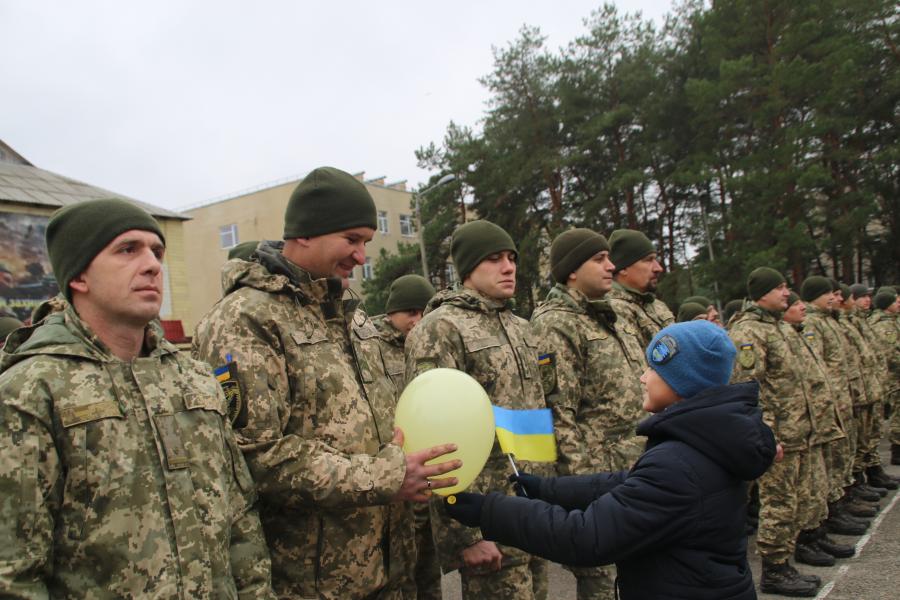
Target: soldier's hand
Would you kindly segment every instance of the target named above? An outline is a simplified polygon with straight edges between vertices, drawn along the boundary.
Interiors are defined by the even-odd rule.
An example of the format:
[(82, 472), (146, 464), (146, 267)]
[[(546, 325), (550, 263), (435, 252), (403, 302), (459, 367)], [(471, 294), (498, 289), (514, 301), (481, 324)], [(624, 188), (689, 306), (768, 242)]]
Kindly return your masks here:
[(781, 462), (784, 457), (784, 451), (783, 447), (781, 443), (776, 443), (776, 453), (774, 458), (774, 462)]
[(481, 540), (462, 551), (461, 556), (466, 567), (471, 568), (483, 568), (493, 571), (499, 571), (502, 566), (502, 554), (494, 542), (485, 540)]
[(514, 474), (508, 477), (509, 482), (514, 484), (512, 485), (517, 496), (534, 499), (540, 498), (540, 487), (542, 478), (534, 475), (529, 474), (521, 471), (518, 475)]
[[(394, 495), (394, 500), (421, 502), (427, 502), (431, 495), (432, 490), (454, 486), (459, 481), (454, 477), (431, 479), (462, 467), (462, 461), (457, 459), (426, 466), (427, 462), (457, 450), (457, 446), (453, 444), (443, 444), (412, 453), (406, 455), (406, 472), (400, 490)], [(391, 443), (399, 446), (403, 445), (404, 437), (401, 429), (396, 427), (394, 436)]]
[(444, 505), (447, 513), (450, 517), (468, 527), (480, 527), (481, 514), (484, 501), (484, 495), (476, 493), (458, 493), (448, 498), (444, 499)]

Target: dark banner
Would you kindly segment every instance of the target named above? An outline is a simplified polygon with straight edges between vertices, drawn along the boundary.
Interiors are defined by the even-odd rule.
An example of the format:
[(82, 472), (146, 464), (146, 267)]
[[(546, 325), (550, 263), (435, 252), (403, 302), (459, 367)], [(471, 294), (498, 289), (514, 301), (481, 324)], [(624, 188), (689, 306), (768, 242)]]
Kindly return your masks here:
[(53, 276), (44, 240), (48, 217), (16, 213), (0, 212), (0, 313), (10, 313), (23, 321), (29, 321), (32, 312), (41, 302), (58, 294), (58, 286)]

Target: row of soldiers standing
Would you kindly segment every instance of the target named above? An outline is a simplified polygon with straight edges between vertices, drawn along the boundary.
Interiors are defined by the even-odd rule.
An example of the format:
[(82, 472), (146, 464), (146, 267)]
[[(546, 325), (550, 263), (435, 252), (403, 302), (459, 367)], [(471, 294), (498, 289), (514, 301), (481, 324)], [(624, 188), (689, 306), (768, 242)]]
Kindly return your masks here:
[[(551, 271), (556, 284), (529, 324), (510, 310), (516, 283), (516, 245), (505, 230), (481, 220), (457, 229), (450, 249), (463, 285), (434, 295), (417, 326), (419, 302), (407, 303), (401, 283), (384, 319), (369, 318), (345, 294), (348, 275), (365, 257), (365, 244), (377, 230), (375, 205), (364, 186), (344, 171), (323, 167), (312, 172), (294, 189), (285, 214), (284, 242), (259, 242), (248, 260), (230, 260), (223, 269), (224, 296), (195, 329), (193, 361), (164, 341), (155, 316), (162, 298), (161, 265), (165, 240), (158, 222), (122, 201), (99, 201), (70, 206), (53, 217), (47, 235), (51, 261), (65, 298), (42, 306), (31, 327), (14, 332), (0, 362), (0, 523), (8, 543), (0, 551), (0, 592), (11, 597), (112, 595), (170, 597), (403, 599), (440, 596), (439, 572), (423, 550), (435, 549), (442, 570), (460, 569), (465, 598), (547, 598), (547, 562), (485, 540), (452, 524), (430, 492), (456, 482), (440, 477), (460, 466), (446, 457), (453, 444), (406, 454), (402, 432), (393, 429), (394, 404), (405, 381), (433, 367), (454, 367), (475, 376), (496, 404), (509, 408), (553, 408), (563, 474), (628, 468), (643, 446), (633, 430), (641, 415), (643, 348), (674, 317), (653, 294), (661, 269), (650, 241), (640, 232), (619, 229), (608, 239), (584, 228), (564, 232), (551, 245)], [(576, 570), (579, 599), (614, 597), (614, 574), (610, 568)], [(473, 490), (507, 490), (508, 466), (496, 446)], [(540, 474), (555, 467), (525, 463), (521, 467)], [(429, 504), (416, 518), (411, 503)], [(435, 538), (416, 545), (415, 521), (422, 539)], [(420, 281), (417, 296), (432, 294)]]

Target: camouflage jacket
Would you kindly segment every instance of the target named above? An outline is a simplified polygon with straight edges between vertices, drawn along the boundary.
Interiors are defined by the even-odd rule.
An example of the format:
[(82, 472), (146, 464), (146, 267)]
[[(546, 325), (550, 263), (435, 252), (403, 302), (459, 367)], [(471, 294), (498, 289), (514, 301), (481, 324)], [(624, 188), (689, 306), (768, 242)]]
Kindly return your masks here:
[(145, 338), (146, 355), (127, 362), (116, 359), (70, 308), (47, 315), (41, 324), (20, 330), (10, 339), (0, 365), (0, 554), (0, 596), (23, 598), (99, 598), (104, 597), (207, 598), (271, 598), (270, 563), (256, 508), (254, 485), (227, 421), (225, 399), (208, 367), (179, 352), (162, 338), (161, 328), (149, 326)]
[(273, 586), (280, 597), (363, 598), (394, 584), (392, 576), (403, 572), (397, 533), (404, 530), (403, 512), (390, 504), (405, 475), (405, 458), (401, 448), (389, 443), (392, 437), (395, 390), (383, 371), (377, 349), (378, 332), (368, 319), (355, 314), (356, 301), (344, 301), (339, 279), (314, 279), (281, 256), (282, 243), (267, 242), (258, 247), (259, 262), (227, 261), (228, 292), (201, 321), (195, 331), (194, 353), (213, 366), (231, 366), (241, 408), (234, 411), (236, 436), (256, 481), (262, 501), (260, 514), (272, 554)]
[[(627, 333), (632, 334), (636, 332), (641, 348), (646, 348), (654, 336), (663, 328), (675, 322), (675, 317), (666, 305), (651, 293), (642, 293), (615, 282), (612, 289), (605, 297), (615, 312), (619, 320), (619, 327)], [(642, 351), (641, 356), (642, 368), (646, 366), (646, 360)]]
[[(429, 369), (441, 367), (464, 371), (479, 382), (495, 405), (513, 409), (546, 408), (538, 364), (539, 348), (528, 322), (514, 315), (506, 304), (488, 298), (475, 291), (463, 287), (439, 292), (430, 302), (424, 317), (410, 333), (406, 343), (408, 380)], [(431, 502), (433, 531), (441, 565), (445, 572), (461, 567), (460, 552), (482, 539), (479, 529), (465, 527), (449, 519), (443, 510), (442, 503), (437, 499)], [(496, 441), (483, 471), (470, 486), (469, 492), (510, 491), (507, 477), (512, 469)], [(524, 564), (529, 555), (512, 547), (501, 546), (505, 565)], [(518, 461), (519, 469), (541, 475), (553, 474), (551, 465)]]
[(882, 396), (889, 385), (888, 365), (889, 359), (886, 346), (880, 342), (879, 336), (874, 331), (868, 319), (869, 314), (859, 309), (854, 309), (849, 316), (850, 321), (857, 329), (868, 345), (875, 358), (876, 364), (874, 371), (874, 375), (879, 379)]
[(807, 313), (803, 329), (807, 340), (821, 359), (826, 373), (831, 382), (835, 406), (840, 417), (840, 422), (846, 434), (848, 427), (853, 427), (853, 400), (854, 390), (862, 384), (857, 372), (856, 382), (851, 383), (851, 373), (850, 369), (852, 358), (848, 352), (846, 336), (834, 311), (822, 310), (811, 304), (807, 304)]
[(782, 321), (781, 316), (750, 303), (732, 324), (729, 334), (738, 351), (731, 382), (735, 384), (755, 379), (760, 385), (759, 401), (763, 412), (763, 419), (772, 429), (778, 442), (782, 444), (785, 451), (796, 451), (805, 450), (809, 447), (813, 424), (811, 419), (812, 409), (803, 364), (794, 354), (790, 341), (794, 333), (790, 326)]
[(635, 436), (635, 426), (647, 414), (642, 410), (643, 392), (640, 382), (642, 350), (636, 336), (617, 329), (616, 315), (607, 302), (600, 300), (591, 301), (579, 291), (557, 284), (532, 316), (532, 325), (543, 347), (550, 353), (549, 364), (541, 365), (548, 405), (552, 407), (559, 454), (559, 469), (561, 474), (581, 474), (628, 469), (642, 451), (647, 438)]
[(817, 343), (815, 330), (801, 325), (789, 325), (793, 335), (788, 338), (795, 355), (802, 363), (801, 369), (805, 375), (810, 399), (810, 414), (812, 425), (810, 445), (819, 445), (841, 439), (846, 437), (844, 422), (835, 402), (837, 386), (828, 375), (824, 361), (816, 349)]
[(853, 401), (855, 406), (865, 406), (881, 401), (883, 395), (882, 378), (879, 370), (881, 363), (880, 358), (875, 353), (860, 331), (846, 312), (841, 312), (839, 320), (848, 341), (849, 349), (848, 353), (851, 357), (851, 372), (859, 374), (859, 387), (855, 390)]
[(373, 323), (379, 333), (379, 350), (384, 369), (390, 378), (399, 395), (405, 387), (406, 382), (404, 346), (406, 337), (402, 332), (395, 328), (386, 315), (380, 315), (372, 318)]
[(886, 393), (892, 394), (900, 390), (900, 323), (895, 315), (887, 313), (882, 310), (875, 310), (869, 318), (869, 323), (872, 330), (878, 338), (878, 342), (884, 349), (888, 364), (888, 371), (889, 375), (886, 387)]

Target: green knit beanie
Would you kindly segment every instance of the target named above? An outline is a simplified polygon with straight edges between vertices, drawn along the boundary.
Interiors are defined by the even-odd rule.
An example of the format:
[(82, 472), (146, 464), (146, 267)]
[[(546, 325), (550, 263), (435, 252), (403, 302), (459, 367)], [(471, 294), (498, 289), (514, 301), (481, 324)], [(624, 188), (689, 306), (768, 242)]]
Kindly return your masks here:
[(165, 245), (165, 239), (159, 224), (147, 211), (133, 204), (117, 198), (110, 198), (73, 203), (62, 208), (52, 215), (47, 226), (45, 237), (50, 261), (60, 290), (71, 303), (72, 298), (69, 282), (83, 273), (95, 257), (116, 237), (129, 230), (141, 230), (155, 233)]
[(829, 294), (833, 292), (831, 281), (827, 277), (813, 275), (804, 280), (801, 286), (801, 297), (806, 302), (810, 302), (815, 300), (825, 294)]
[(735, 299), (728, 302), (723, 308), (722, 319), (723, 323), (727, 324), (735, 313), (736, 313), (742, 309), (744, 300), (742, 299)]
[(259, 242), (255, 240), (241, 243), (231, 248), (228, 252), (227, 256), (229, 260), (234, 259), (249, 260), (250, 257), (256, 249), (259, 243)]
[(754, 301), (758, 300), (767, 293), (786, 282), (785, 278), (777, 271), (768, 267), (759, 267), (751, 272), (748, 279), (747, 286), (749, 297)]
[(694, 303), (699, 304), (707, 308), (714, 304), (710, 299), (704, 296), (696, 295), (684, 299), (683, 303)]
[(13, 331), (25, 325), (22, 322), (13, 317), (0, 317), (0, 347), (2, 347), (7, 336)]
[(451, 255), (460, 280), (462, 281), (488, 256), (506, 250), (518, 252), (512, 239), (504, 229), (493, 223), (485, 220), (477, 220), (465, 224), (456, 229), (451, 239)]
[(558, 235), (551, 244), (550, 253), (551, 274), (554, 280), (559, 283), (565, 283), (569, 275), (576, 270), (589, 259), (601, 251), (609, 251), (610, 247), (605, 237), (589, 229), (583, 228), (575, 228)]
[(893, 292), (893, 288), (887, 287), (882, 287), (875, 296), (873, 302), (876, 309), (884, 310), (891, 306), (897, 300), (897, 294)]
[(705, 315), (707, 312), (707, 307), (701, 304), (694, 302), (684, 302), (679, 309), (677, 317), (677, 322), (682, 322), (691, 321), (701, 315)]
[(847, 301), (851, 296), (851, 291), (849, 286), (845, 284), (841, 283), (839, 285), (843, 301)]
[(639, 231), (628, 229), (618, 229), (613, 232), (609, 239), (610, 249), (610, 259), (614, 263), (616, 271), (624, 269), (650, 254), (655, 253), (656, 249), (646, 235)]
[(836, 279), (832, 278), (828, 278), (831, 284), (832, 288), (832, 292), (838, 291), (841, 289), (841, 285)]
[(424, 310), (428, 303), (435, 293), (435, 289), (430, 282), (420, 275), (411, 274), (400, 277), (393, 281), (390, 287), (386, 308), (386, 314), (406, 310)]
[(854, 299), (858, 299), (859, 298), (871, 295), (871, 291), (865, 284), (857, 283), (850, 286), (850, 291)]
[(314, 237), (358, 227), (377, 229), (377, 213), (374, 201), (363, 183), (348, 173), (332, 167), (321, 167), (310, 172), (297, 186), (292, 193), (286, 209), (283, 239), (304, 238)]
[(787, 307), (789, 308), (795, 304), (797, 302), (801, 300), (801, 298), (797, 293), (792, 290), (791, 290), (789, 294)]

